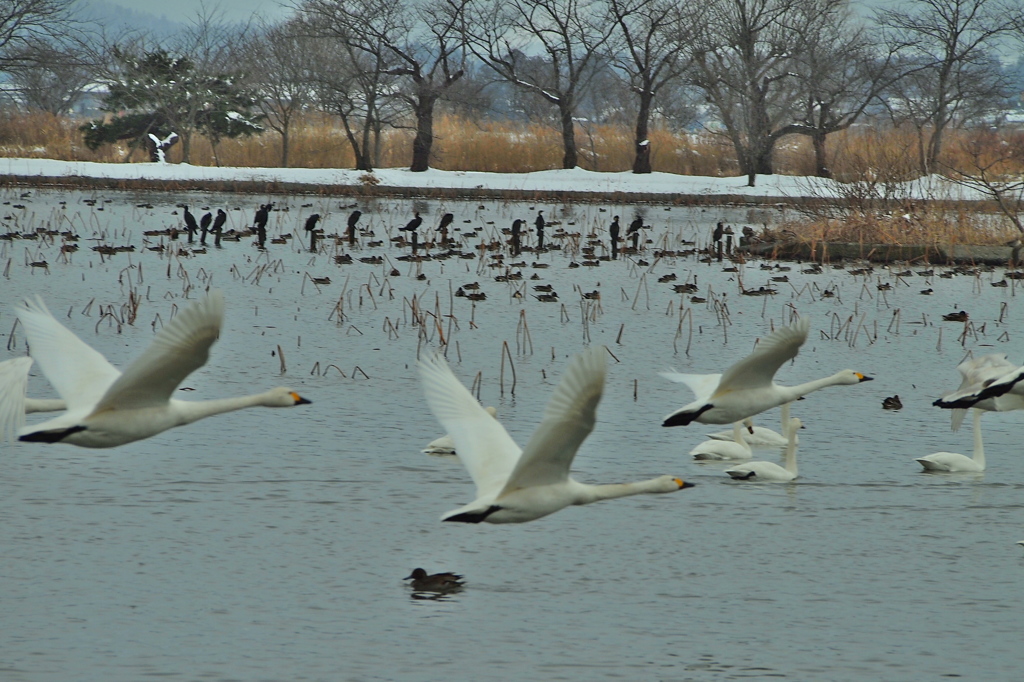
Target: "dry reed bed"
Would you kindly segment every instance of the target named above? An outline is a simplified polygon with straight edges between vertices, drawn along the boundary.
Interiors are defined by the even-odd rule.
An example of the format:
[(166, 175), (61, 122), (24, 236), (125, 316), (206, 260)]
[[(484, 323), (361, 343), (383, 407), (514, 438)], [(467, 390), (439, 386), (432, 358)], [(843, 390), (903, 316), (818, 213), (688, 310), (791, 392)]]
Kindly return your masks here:
[[(560, 134), (554, 126), (524, 122), (469, 120), (443, 113), (435, 119), (435, 145), (432, 166), (439, 169), (514, 173), (560, 168), (562, 152)], [(907, 130), (858, 127), (829, 136), (828, 161), (834, 177), (842, 181), (858, 180), (905, 181), (918, 176), (917, 132)], [(141, 149), (131, 153), (126, 144), (105, 146), (94, 152), (86, 148), (77, 129), (83, 120), (54, 116), (41, 112), (22, 113), (6, 109), (0, 117), (0, 155), (114, 163), (147, 160)], [(739, 174), (732, 148), (723, 137), (706, 132), (686, 133), (655, 126), (650, 133), (653, 170), (688, 175), (723, 176)], [(291, 138), (291, 166), (307, 168), (353, 168), (354, 158), (342, 128), (331, 116), (308, 114), (294, 123)], [(952, 131), (938, 170), (972, 167), (980, 152), (987, 162), (997, 154), (1001, 160), (995, 169), (1008, 174), (1024, 174), (1024, 131), (998, 135), (992, 132)], [(191, 164), (207, 166), (280, 167), (280, 136), (269, 130), (261, 136), (222, 141), (215, 152), (206, 138), (193, 139)], [(577, 130), (581, 167), (602, 172), (630, 171), (633, 159), (632, 129), (621, 125), (591, 125)], [(807, 138), (792, 136), (783, 139), (774, 152), (776, 172), (797, 175), (814, 175), (813, 153)], [(382, 137), (379, 167), (402, 167), (410, 162), (412, 130), (386, 130)], [(181, 145), (171, 148), (170, 162), (180, 162)]]

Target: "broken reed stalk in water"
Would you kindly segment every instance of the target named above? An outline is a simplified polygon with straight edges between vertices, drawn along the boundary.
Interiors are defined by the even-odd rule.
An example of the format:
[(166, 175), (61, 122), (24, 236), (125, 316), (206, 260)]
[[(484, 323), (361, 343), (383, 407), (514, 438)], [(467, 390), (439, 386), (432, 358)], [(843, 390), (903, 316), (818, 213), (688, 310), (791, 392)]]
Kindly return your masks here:
[(509, 364), (512, 375), (512, 382), (510, 390), (510, 394), (514, 396), (516, 384), (516, 374), (510, 350), (507, 341), (503, 341), (500, 377), (500, 391), (501, 395), (504, 395), (504, 379), (505, 357), (508, 357)]

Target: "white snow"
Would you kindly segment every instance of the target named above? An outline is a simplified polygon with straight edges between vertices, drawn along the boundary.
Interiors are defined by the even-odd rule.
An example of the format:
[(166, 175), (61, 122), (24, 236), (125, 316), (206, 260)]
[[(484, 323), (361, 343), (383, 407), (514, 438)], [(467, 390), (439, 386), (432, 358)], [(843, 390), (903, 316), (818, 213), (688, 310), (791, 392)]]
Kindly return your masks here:
[[(636, 174), (629, 172), (597, 172), (580, 169), (538, 171), (526, 173), (490, 173), (486, 172), (429, 170), (422, 172), (412, 172), (406, 169), (387, 168), (373, 170), (377, 187), (479, 189), (565, 192), (662, 194), (669, 198), (674, 195), (731, 195), (749, 197), (836, 197), (845, 195), (840, 184), (824, 178), (782, 175), (758, 175), (754, 187), (747, 187), (747, 176), (723, 177), (691, 176), (666, 173)], [(86, 177), (121, 180), (214, 181), (246, 181), (358, 186), (367, 172), (347, 169), (206, 167), (186, 164), (73, 162), (30, 158), (0, 158), (0, 175), (47, 178)], [(907, 184), (898, 195), (908, 198), (959, 199), (984, 198), (939, 176), (930, 176)]]

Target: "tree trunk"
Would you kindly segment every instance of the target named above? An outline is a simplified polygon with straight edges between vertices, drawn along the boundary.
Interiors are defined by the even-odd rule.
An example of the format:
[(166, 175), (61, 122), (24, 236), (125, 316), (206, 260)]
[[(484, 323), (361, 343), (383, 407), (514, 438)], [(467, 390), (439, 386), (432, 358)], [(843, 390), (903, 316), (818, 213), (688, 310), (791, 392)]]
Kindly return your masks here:
[(560, 104), (560, 115), (564, 152), (562, 166), (563, 169), (571, 169), (576, 167), (578, 163), (578, 156), (575, 138), (574, 123), (571, 109)]
[(919, 158), (920, 172), (924, 175), (928, 175), (929, 171), (929, 166), (928, 157), (926, 151), (925, 132), (923, 126), (917, 126), (917, 136), (918, 140), (917, 149)]
[(289, 126), (286, 124), (282, 126), (281, 133), (282, 146), (281, 161), (281, 165), (284, 169), (289, 167), (289, 159), (290, 143)]
[(369, 122), (365, 120), (362, 133), (363, 139), (363, 143), (361, 146), (346, 114), (339, 112), (338, 114), (342, 121), (346, 136), (353, 151), (355, 162), (355, 170), (366, 171), (372, 171), (372, 167), (367, 156), (367, 130), (369, 126)]
[(826, 133), (819, 129), (811, 135), (815, 158), (815, 173), (817, 177), (827, 178), (831, 178), (832, 174), (827, 162), (826, 145)]
[(943, 141), (944, 125), (942, 121), (936, 120), (934, 124), (934, 128), (928, 143), (928, 149), (926, 159), (927, 169), (935, 168), (937, 162), (940, 155)]
[(652, 172), (650, 142), (648, 138), (650, 110), (652, 98), (652, 94), (646, 90), (640, 93), (635, 133), (635, 155), (632, 173), (637, 174), (648, 174)]
[(747, 169), (748, 173), (767, 175), (773, 174), (773, 158), (774, 146), (776, 141), (772, 134), (772, 129), (765, 99), (765, 93), (763, 89), (758, 89), (753, 92), (749, 106), (751, 110), (749, 114), (749, 138), (747, 142), (750, 148), (751, 166)]
[(373, 129), (373, 150), (372, 161), (375, 167), (380, 166), (383, 148), (382, 131), (382, 126), (379, 121), (375, 121)]
[(432, 127), (433, 123), (433, 114), (436, 98), (431, 95), (421, 95), (417, 100), (415, 105), (416, 127), (416, 135), (413, 142), (413, 152), (410, 172), (420, 172), (428, 170), (433, 141)]
[(766, 142), (760, 149), (752, 150), (754, 156), (752, 166), (752, 172), (762, 175), (774, 175), (773, 162), (774, 145), (770, 142)]
[(182, 132), (180, 136), (182, 144), (182, 156), (181, 163), (186, 164), (190, 163), (191, 143), (191, 132)]
[(367, 117), (363, 120), (362, 141), (356, 155), (357, 170), (371, 171), (373, 167), (373, 160), (370, 155), (371, 141), (371, 134), (373, 127), (374, 120), (371, 114), (375, 110), (373, 106), (368, 106), (367, 111)]

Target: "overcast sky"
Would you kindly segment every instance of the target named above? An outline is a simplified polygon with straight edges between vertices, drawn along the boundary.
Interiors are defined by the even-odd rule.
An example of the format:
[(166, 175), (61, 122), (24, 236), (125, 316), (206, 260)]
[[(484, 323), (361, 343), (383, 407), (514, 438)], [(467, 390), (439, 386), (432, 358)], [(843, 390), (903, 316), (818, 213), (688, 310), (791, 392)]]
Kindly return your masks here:
[[(167, 0), (108, 0), (106, 1), (138, 11), (180, 20), (195, 16), (205, 4), (206, 9), (223, 12), (225, 19), (230, 22), (248, 21), (256, 13), (273, 20), (280, 19), (290, 14), (290, 6), (294, 4), (293, 0), (175, 0), (171, 3)], [(871, 8), (886, 4), (888, 0), (852, 0), (851, 5), (862, 12)]]
[(289, 14), (288, 0), (175, 0), (171, 3), (167, 0), (107, 0), (108, 2), (142, 12), (146, 12), (176, 20), (184, 20), (197, 15), (203, 6), (212, 13), (223, 13), (224, 19), (229, 22), (245, 21), (257, 13), (269, 19), (279, 19)]

